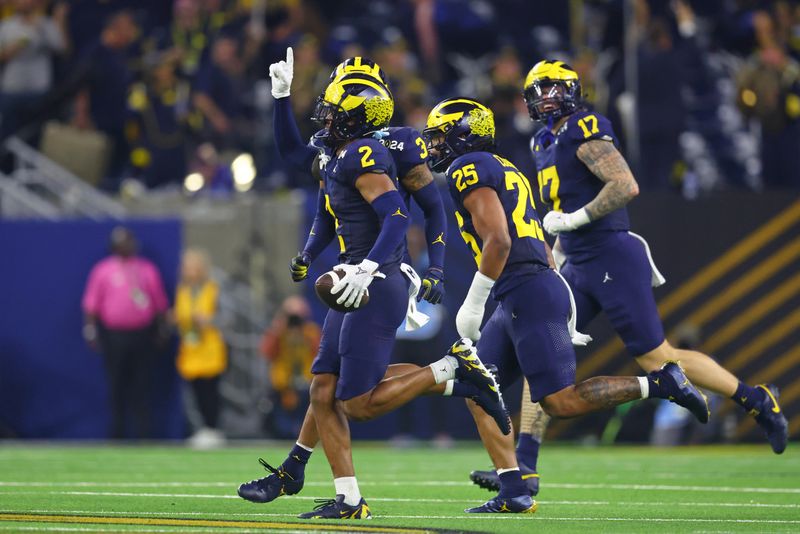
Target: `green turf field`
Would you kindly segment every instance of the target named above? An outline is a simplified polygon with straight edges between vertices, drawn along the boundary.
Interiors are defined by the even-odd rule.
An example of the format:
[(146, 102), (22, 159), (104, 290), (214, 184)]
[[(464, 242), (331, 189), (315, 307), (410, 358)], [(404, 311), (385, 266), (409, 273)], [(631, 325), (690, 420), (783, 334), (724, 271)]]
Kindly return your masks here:
[(214, 451), (195, 451), (177, 447), (54, 446), (17, 444), (0, 447), (0, 531), (143, 532), (245, 532), (271, 529), (289, 532), (338, 529), (348, 531), (404, 531), (437, 530), (483, 532), (800, 532), (800, 449), (791, 446), (783, 456), (774, 456), (765, 445), (664, 449), (620, 447), (588, 448), (547, 445), (540, 461), (543, 485), (537, 514), (480, 516), (463, 514), (464, 507), (479, 504), (491, 494), (468, 483), (468, 470), (487, 465), (486, 453), (473, 444), (446, 451), (429, 449), (394, 450), (382, 446), (358, 443), (355, 457), (361, 488), (375, 516), (371, 521), (300, 522), (293, 517), (314, 507), (313, 499), (334, 496), (328, 469), (322, 453), (312, 456), (303, 493), (264, 505), (251, 504), (236, 497), (237, 483), (264, 475), (256, 460), (258, 456), (279, 463), (288, 448), (284, 443), (261, 448), (237, 447)]

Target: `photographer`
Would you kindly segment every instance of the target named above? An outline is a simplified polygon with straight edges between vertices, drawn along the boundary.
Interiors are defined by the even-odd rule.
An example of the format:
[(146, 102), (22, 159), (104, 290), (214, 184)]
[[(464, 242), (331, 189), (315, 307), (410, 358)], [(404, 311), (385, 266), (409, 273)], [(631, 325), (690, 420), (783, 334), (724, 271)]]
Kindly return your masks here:
[(308, 394), (311, 377), (310, 368), (319, 346), (321, 331), (320, 327), (310, 319), (310, 310), (307, 302), (303, 297), (291, 296), (284, 301), (270, 328), (266, 331), (262, 341), (261, 352), (269, 363), (270, 380), (273, 390), (273, 401), (272, 426), (278, 437), (295, 437), (299, 431), (308, 405)]

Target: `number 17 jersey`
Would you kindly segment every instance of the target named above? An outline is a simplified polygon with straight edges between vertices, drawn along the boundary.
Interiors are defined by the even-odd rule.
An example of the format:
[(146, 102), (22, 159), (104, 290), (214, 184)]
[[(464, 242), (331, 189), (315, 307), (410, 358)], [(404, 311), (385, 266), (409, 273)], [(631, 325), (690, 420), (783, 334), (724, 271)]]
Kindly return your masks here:
[[(595, 176), (577, 156), (577, 151), (582, 143), (594, 140), (612, 143), (618, 147), (618, 141), (613, 131), (610, 121), (599, 113), (582, 110), (569, 116), (554, 136), (545, 127), (535, 134), (531, 144), (537, 169), (538, 187), (541, 200), (547, 204), (551, 210), (568, 213), (578, 210), (595, 198), (605, 183)], [(572, 262), (588, 259), (595, 256), (603, 249), (613, 232), (630, 230), (627, 209), (623, 207), (574, 231), (560, 234), (559, 241)]]
[(462, 236), (479, 266), (482, 257), (483, 243), (474, 226), (470, 212), (464, 207), (463, 200), (471, 191), (483, 187), (489, 187), (497, 193), (505, 214), (512, 244), (506, 264), (494, 287), (495, 298), (499, 298), (524, 281), (528, 275), (537, 273), (549, 268), (542, 227), (535, 209), (533, 190), (528, 180), (510, 161), (490, 152), (472, 152), (460, 156), (452, 163), (446, 172), (448, 187), (456, 208), (455, 216)]

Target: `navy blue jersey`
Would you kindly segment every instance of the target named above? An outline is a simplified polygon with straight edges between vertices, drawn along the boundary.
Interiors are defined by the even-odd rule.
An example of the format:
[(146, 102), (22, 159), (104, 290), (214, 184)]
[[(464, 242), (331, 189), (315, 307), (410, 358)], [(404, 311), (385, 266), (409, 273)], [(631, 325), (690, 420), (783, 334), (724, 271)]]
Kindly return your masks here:
[(476, 263), (480, 265), (483, 245), (480, 237), (476, 231), (470, 214), (463, 204), (463, 200), (468, 193), (480, 187), (490, 187), (496, 191), (505, 212), (512, 244), (506, 264), (494, 288), (495, 296), (499, 297), (523, 281), (525, 276), (549, 268), (542, 227), (535, 209), (533, 189), (527, 178), (509, 161), (497, 155), (486, 152), (471, 152), (458, 157), (446, 171), (449, 190), (456, 206), (456, 218), (463, 238), (475, 257)]
[[(428, 156), (427, 148), (418, 131), (412, 127), (388, 127), (369, 134), (366, 138), (373, 138), (381, 142), (389, 151), (395, 163), (400, 184), (399, 191), (409, 209), (411, 208), (411, 193), (402, 187), (402, 180), (416, 165), (427, 164)], [(318, 150), (321, 157), (327, 161), (331, 158), (331, 149), (314, 136), (308, 144)]]
[[(358, 263), (366, 257), (374, 245), (382, 225), (371, 205), (362, 196), (356, 187), (356, 180), (362, 175), (368, 173), (380, 173), (388, 175), (396, 185), (396, 168), (395, 163), (388, 150), (377, 140), (370, 138), (360, 138), (345, 146), (339, 153), (332, 156), (321, 168), (328, 210), (334, 218), (340, 249), (339, 262), (344, 263)], [(388, 259), (381, 266), (381, 270), (388, 273), (398, 266), (405, 252), (405, 244), (401, 243)]]
[[(602, 140), (612, 142), (618, 147), (618, 141), (607, 118), (593, 111), (579, 111), (569, 116), (556, 134), (554, 143), (549, 141), (549, 133), (545, 128), (534, 136), (532, 142), (533, 156), (536, 163), (540, 198), (553, 210), (568, 213), (578, 210), (594, 199), (604, 185), (577, 157), (577, 149), (584, 142), (591, 140)], [(565, 252), (573, 259), (581, 255), (594, 255), (609, 237), (609, 232), (630, 230), (627, 209), (623, 207), (574, 231), (560, 234), (560, 242)]]

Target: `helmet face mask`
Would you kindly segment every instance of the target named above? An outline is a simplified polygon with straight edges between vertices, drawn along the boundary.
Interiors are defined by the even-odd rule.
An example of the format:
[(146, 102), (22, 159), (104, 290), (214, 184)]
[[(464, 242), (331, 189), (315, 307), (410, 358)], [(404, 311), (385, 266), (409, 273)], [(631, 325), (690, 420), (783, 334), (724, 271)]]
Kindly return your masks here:
[(581, 103), (581, 86), (577, 73), (570, 67), (562, 62), (541, 61), (535, 65), (527, 75), (523, 95), (530, 116), (533, 120), (545, 123), (560, 119), (577, 111)]
[(346, 74), (332, 81), (318, 98), (311, 118), (324, 130), (314, 137), (333, 147), (337, 147), (347, 141), (387, 126), (393, 114), (394, 105), (392, 96), (388, 88), (369, 76), (360, 74)]
[(429, 115), (426, 128), (421, 132), (430, 156), (429, 165), (435, 172), (443, 172), (457, 157), (468, 152), (493, 150), (495, 142), (495, 131), (493, 115), (490, 109), (475, 100), (463, 98), (451, 98), (443, 101), (436, 105)]

